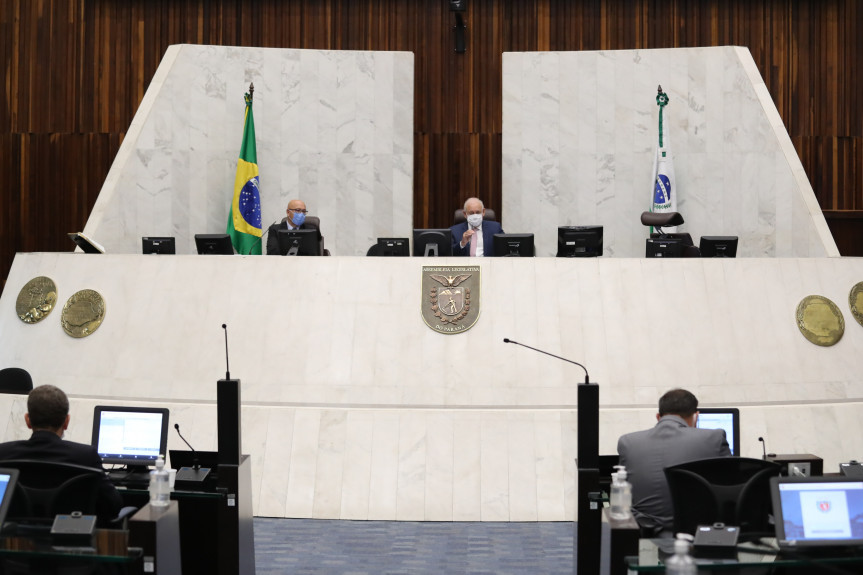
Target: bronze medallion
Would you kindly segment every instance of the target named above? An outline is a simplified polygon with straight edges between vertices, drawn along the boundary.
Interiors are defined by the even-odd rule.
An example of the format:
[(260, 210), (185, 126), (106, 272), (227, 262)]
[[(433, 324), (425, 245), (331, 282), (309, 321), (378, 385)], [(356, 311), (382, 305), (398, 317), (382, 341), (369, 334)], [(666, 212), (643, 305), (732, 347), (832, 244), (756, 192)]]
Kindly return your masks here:
[(480, 266), (422, 266), (422, 287), (421, 312), (424, 322), (435, 331), (445, 334), (454, 334), (463, 332), (471, 328), (476, 322), (479, 315), (480, 293)]
[(57, 300), (56, 285), (49, 277), (40, 276), (32, 279), (23, 286), (18, 295), (16, 302), (16, 313), (23, 322), (33, 324), (37, 323), (49, 315), (54, 308)]
[(831, 346), (837, 343), (842, 337), (844, 333), (844, 318), (838, 307), (828, 298), (816, 295), (811, 295), (804, 298), (797, 306), (796, 315), (797, 325), (804, 337), (812, 343), (821, 346)]
[(849, 304), (852, 315), (861, 326), (863, 326), (863, 282), (859, 282), (853, 286), (849, 294)]
[(69, 335), (76, 338), (82, 338), (92, 334), (101, 324), (105, 316), (106, 308), (104, 300), (97, 291), (86, 289), (73, 294), (67, 301), (62, 311), (61, 322), (64, 331)]

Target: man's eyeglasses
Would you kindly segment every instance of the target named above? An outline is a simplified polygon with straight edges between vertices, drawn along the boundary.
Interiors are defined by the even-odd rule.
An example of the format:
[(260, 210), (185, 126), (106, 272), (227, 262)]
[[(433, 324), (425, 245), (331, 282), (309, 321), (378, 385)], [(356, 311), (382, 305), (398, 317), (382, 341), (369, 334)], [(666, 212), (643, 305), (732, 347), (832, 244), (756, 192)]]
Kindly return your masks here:
[(305, 209), (290, 209), (288, 210), (297, 213), (301, 213), (306, 214), (309, 212)]

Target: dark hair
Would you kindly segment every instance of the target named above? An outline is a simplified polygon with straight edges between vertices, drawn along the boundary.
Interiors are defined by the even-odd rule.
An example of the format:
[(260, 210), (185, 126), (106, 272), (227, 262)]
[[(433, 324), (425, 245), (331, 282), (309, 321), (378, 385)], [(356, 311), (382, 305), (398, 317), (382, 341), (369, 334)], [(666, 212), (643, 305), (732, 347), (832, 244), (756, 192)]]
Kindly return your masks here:
[(660, 416), (669, 415), (677, 415), (686, 418), (690, 417), (697, 411), (698, 405), (698, 399), (690, 392), (683, 389), (673, 389), (664, 394), (660, 399), (658, 404)]
[(28, 395), (27, 406), (30, 424), (33, 429), (48, 429), (56, 431), (62, 427), (69, 412), (69, 402), (65, 393), (60, 389), (52, 385), (42, 385), (33, 389)]

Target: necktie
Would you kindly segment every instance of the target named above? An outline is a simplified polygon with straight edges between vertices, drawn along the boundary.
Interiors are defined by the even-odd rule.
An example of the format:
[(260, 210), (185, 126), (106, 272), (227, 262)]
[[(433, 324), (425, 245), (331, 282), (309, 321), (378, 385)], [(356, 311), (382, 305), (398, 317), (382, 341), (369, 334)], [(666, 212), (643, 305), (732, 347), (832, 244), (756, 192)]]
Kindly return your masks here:
[(474, 230), (476, 233), (471, 237), (470, 244), (470, 257), (476, 257), (477, 245), (478, 241), (477, 234), (480, 233), (479, 230)]

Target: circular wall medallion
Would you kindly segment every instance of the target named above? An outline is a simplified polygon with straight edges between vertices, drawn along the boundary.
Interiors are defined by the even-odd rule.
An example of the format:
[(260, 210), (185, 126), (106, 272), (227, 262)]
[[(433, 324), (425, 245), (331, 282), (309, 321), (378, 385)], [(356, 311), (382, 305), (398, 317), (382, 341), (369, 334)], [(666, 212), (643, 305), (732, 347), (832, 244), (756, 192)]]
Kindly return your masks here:
[(104, 300), (98, 292), (88, 289), (76, 292), (68, 299), (62, 311), (61, 324), (65, 332), (72, 337), (82, 338), (92, 334), (101, 324), (105, 316), (106, 308)]
[(825, 297), (816, 295), (811, 295), (806, 297), (798, 304), (796, 312), (796, 319), (798, 327), (805, 338), (812, 343), (821, 346), (832, 346), (840, 340), (844, 333), (844, 319), (840, 310), (832, 301)]
[(849, 294), (849, 305), (853, 316), (860, 325), (863, 325), (863, 282), (859, 282), (853, 286)]
[(19, 318), (25, 323), (34, 324), (39, 322), (49, 315), (54, 308), (57, 300), (56, 285), (49, 277), (40, 276), (32, 279), (21, 288), (16, 301), (16, 312)]

